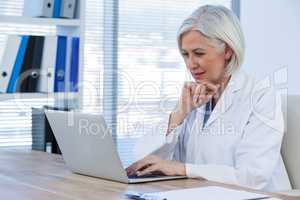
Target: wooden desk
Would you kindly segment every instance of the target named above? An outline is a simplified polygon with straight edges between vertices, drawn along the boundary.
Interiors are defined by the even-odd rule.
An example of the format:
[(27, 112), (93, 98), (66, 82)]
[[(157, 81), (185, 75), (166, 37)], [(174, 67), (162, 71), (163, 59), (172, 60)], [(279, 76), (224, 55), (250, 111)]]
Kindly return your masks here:
[[(101, 199), (105, 200), (116, 199), (126, 199), (123, 194), (129, 190), (145, 192), (160, 191), (182, 188), (188, 188), (215, 185), (223, 186), (231, 188), (238, 188), (238, 187), (200, 180), (194, 179), (179, 180), (156, 182), (130, 185), (74, 174), (67, 169), (61, 156), (42, 152), (32, 151), (11, 150), (7, 151), (0, 151), (0, 199), (36, 199), (40, 200), (67, 199)], [(273, 196), (288, 200), (299, 199), (285, 196), (273, 195)]]

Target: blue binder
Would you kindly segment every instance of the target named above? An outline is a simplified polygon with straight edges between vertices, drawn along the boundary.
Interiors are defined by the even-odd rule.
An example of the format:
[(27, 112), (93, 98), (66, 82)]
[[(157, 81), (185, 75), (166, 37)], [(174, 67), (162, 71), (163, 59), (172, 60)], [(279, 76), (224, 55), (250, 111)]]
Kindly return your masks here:
[(61, 7), (62, 3), (62, 0), (54, 0), (54, 4), (53, 15), (54, 18), (59, 18), (60, 16)]
[(71, 60), (70, 77), (70, 91), (73, 92), (78, 92), (78, 76), (79, 58), (79, 41), (80, 41), (78, 37), (74, 37), (73, 39), (72, 37), (72, 45)]
[(54, 84), (54, 92), (64, 92), (65, 90), (65, 78), (66, 60), (67, 41), (67, 37), (65, 36), (58, 36), (57, 49), (56, 60)]
[(7, 90), (7, 93), (12, 93), (16, 92), (17, 86), (18, 81), (22, 66), (26, 50), (29, 38), (29, 36), (22, 36), (21, 44), (20, 45), (16, 59), (9, 83)]

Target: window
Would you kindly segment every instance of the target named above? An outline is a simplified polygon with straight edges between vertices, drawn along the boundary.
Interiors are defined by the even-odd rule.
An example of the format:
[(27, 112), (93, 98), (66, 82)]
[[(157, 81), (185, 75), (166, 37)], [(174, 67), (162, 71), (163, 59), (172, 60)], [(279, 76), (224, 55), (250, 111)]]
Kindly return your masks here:
[[(94, 58), (90, 57), (86, 55), (85, 62), (90, 62), (94, 61), (97, 63), (91, 63), (90, 72), (85, 68), (84, 80), (94, 81), (98, 84), (96, 90), (98, 95), (90, 99), (97, 99), (96, 104), (90, 100), (86, 99), (85, 107), (90, 111), (98, 111), (104, 114), (113, 131), (118, 145), (118, 149), (125, 167), (133, 160), (132, 150), (136, 139), (146, 134), (164, 134), (165, 128), (167, 124), (168, 115), (174, 107), (179, 94), (181, 90), (181, 86), (185, 78), (185, 66), (177, 48), (176, 33), (181, 23), (193, 10), (201, 5), (208, 4), (221, 4), (231, 8), (231, 0), (208, 0), (204, 1), (190, 0), (185, 1), (163, 0), (156, 0), (146, 1), (134, 0), (108, 1), (102, 2), (98, 1), (98, 8), (94, 5), (89, 8), (91, 19), (97, 12), (99, 19), (105, 19), (104, 25), (99, 21), (98, 26), (93, 29), (99, 28), (97, 33), (87, 29), (86, 33), (93, 41), (97, 41), (89, 48), (97, 51)], [(96, 11), (102, 4), (104, 11), (104, 16)], [(86, 20), (89, 21), (88, 15)]]

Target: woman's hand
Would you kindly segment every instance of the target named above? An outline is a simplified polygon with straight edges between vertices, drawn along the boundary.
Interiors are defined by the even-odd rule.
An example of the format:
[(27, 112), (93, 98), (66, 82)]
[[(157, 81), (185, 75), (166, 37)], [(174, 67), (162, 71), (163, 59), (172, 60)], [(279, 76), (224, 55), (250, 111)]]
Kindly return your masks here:
[(147, 156), (141, 160), (134, 163), (126, 169), (126, 171), (128, 175), (132, 175), (136, 173), (139, 177), (140, 176), (151, 174), (161, 174), (171, 176), (181, 175), (184, 176), (186, 175), (185, 166), (184, 164), (179, 162), (168, 160), (162, 160), (162, 159), (158, 157), (153, 155), (148, 155), (150, 156)]
[(206, 103), (214, 96), (218, 94), (219, 89), (219, 85), (214, 85), (214, 84), (202, 81), (201, 83), (189, 82), (185, 82), (184, 86), (183, 87), (181, 96), (175, 110), (171, 113), (168, 129), (168, 133), (174, 128), (180, 124), (182, 123), (185, 118), (193, 109), (197, 108)]
[(183, 114), (187, 115), (188, 114), (194, 109), (206, 103), (218, 92), (219, 86), (220, 85), (215, 85), (211, 83), (205, 82), (196, 82), (198, 83), (192, 82), (185, 82), (184, 87), (183, 86), (181, 97), (178, 104), (177, 109), (178, 110)]

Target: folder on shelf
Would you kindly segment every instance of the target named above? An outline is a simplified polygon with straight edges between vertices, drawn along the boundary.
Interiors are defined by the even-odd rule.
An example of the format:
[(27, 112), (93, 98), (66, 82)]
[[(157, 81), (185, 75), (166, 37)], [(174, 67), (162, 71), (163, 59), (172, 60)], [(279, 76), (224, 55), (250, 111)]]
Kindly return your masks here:
[(8, 88), (9, 83), (13, 70), (14, 66), (17, 56), (21, 42), (21, 38), (19, 36), (15, 35), (10, 35), (7, 37), (7, 41), (6, 44), (2, 58), (0, 62), (0, 92), (2, 93), (6, 93)]
[(55, 79), (54, 86), (54, 92), (64, 92), (65, 90), (65, 75), (66, 65), (67, 41), (67, 37), (65, 36), (58, 36), (57, 47), (56, 61), (55, 72), (55, 76), (54, 81)]
[(41, 65), (43, 52), (44, 44), (44, 37), (42, 36), (30, 36), (34, 38), (34, 47), (33, 51), (32, 64), (30, 70), (29, 69), (27, 88), (26, 92), (37, 92), (37, 89), (40, 76)]
[(61, 8), (62, 4), (62, 0), (54, 0), (54, 4), (53, 15), (54, 18), (59, 18), (60, 16)]
[(25, 0), (24, 3), (24, 5), (23, 16), (34, 17), (52, 17), (53, 13), (54, 5), (54, 0)]
[(29, 36), (22, 36), (21, 43), (19, 47), (17, 56), (9, 82), (7, 90), (8, 93), (13, 93), (17, 91), (17, 87), (19, 78), (21, 72), (24, 59), (29, 40)]
[(28, 44), (26, 50), (24, 58), (21, 69), (21, 73), (19, 75), (16, 91), (17, 92), (26, 92), (27, 90), (28, 84), (29, 70), (31, 69), (32, 63), (33, 53), (34, 48), (34, 44), (35, 38), (31, 36), (29, 36)]
[(70, 91), (69, 87), (70, 89), (70, 77), (71, 65), (71, 61), (72, 45), (72, 37), (67, 37), (67, 42), (66, 55), (66, 59), (65, 76), (65, 92), (69, 92)]
[(39, 82), (38, 85), (38, 91), (40, 92), (44, 92), (48, 93), (50, 92), (54, 92), (54, 76), (56, 61), (57, 41), (57, 37), (55, 36), (46, 36), (45, 39), (43, 52), (41, 69)]
[(78, 92), (78, 83), (79, 59), (79, 45), (80, 41), (78, 37), (74, 37), (73, 39), (72, 37), (72, 45), (71, 60), (70, 77), (70, 85), (69, 90), (72, 92)]
[(19, 77), (17, 88), (17, 91), (22, 92), (35, 92), (37, 91), (37, 87), (39, 76), (41, 64), (43, 48), (44, 41), (44, 37), (42, 36), (29, 36), (28, 46), (27, 46), (25, 55), (24, 60), (22, 66), (21, 73)]
[(61, 0), (61, 4), (60, 17), (62, 18), (66, 18), (73, 19), (75, 16), (76, 4), (76, 0)]

